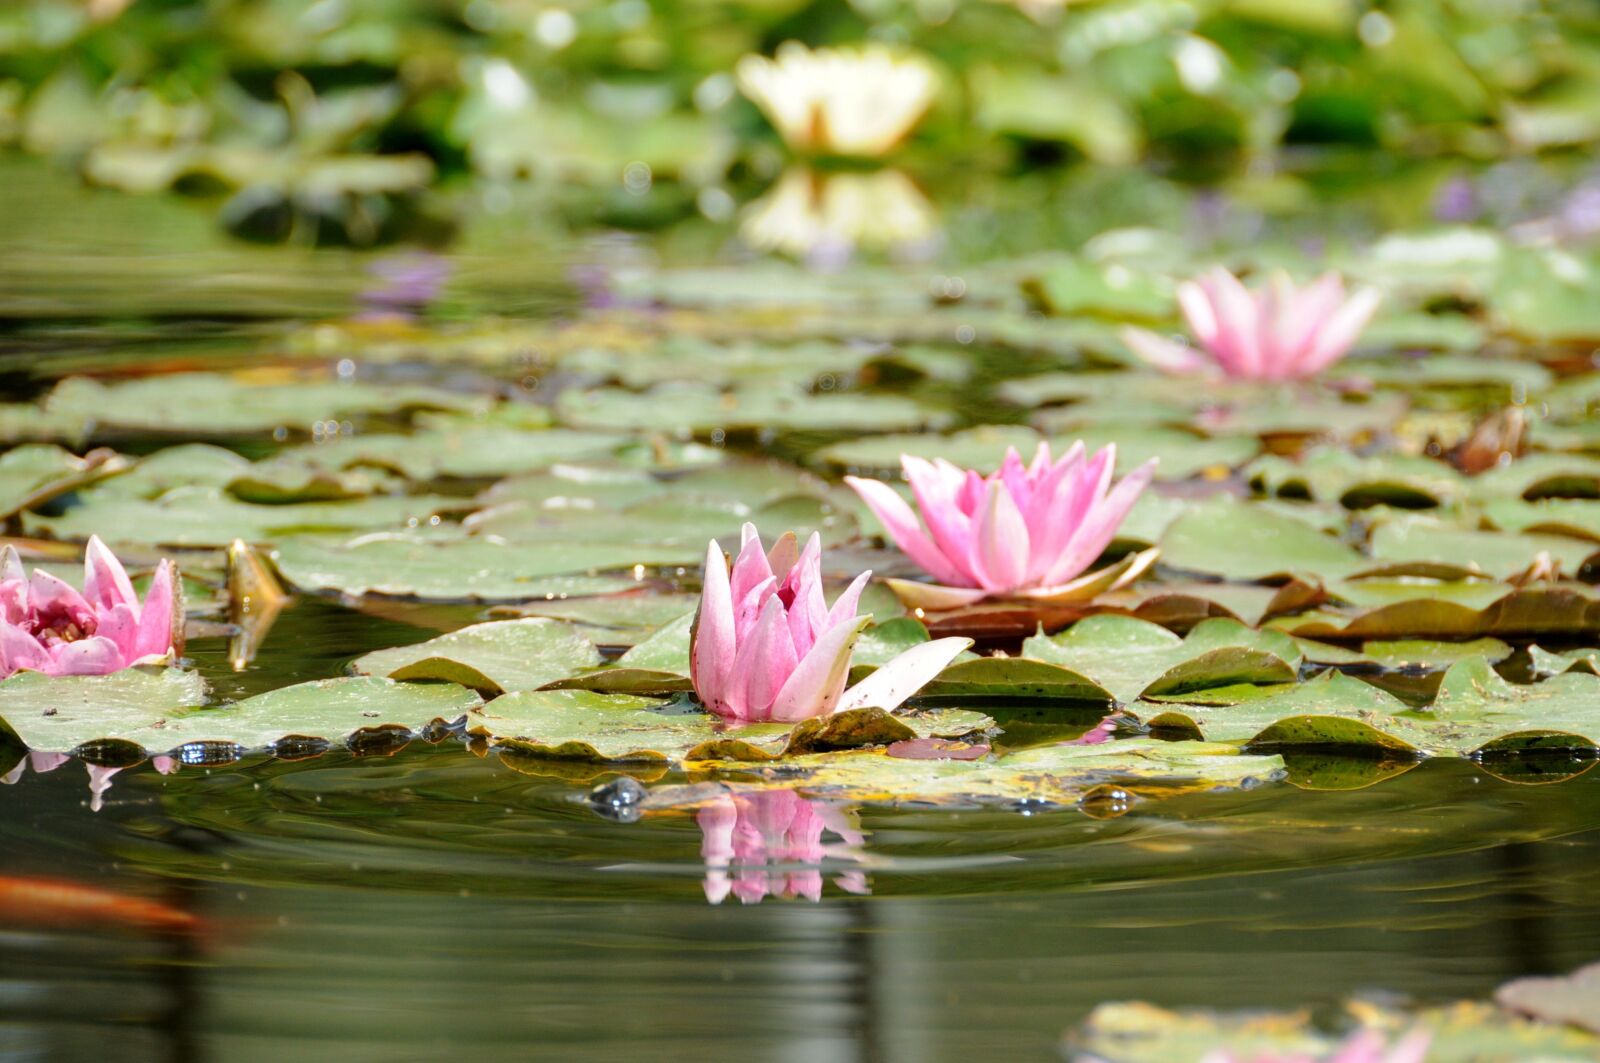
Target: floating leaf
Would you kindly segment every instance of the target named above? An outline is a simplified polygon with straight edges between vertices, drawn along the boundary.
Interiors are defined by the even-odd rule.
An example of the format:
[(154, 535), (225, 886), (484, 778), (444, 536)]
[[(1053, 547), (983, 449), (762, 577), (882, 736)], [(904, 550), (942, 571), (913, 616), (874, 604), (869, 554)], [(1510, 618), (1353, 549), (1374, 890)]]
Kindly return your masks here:
[(565, 391), (556, 406), (561, 421), (574, 427), (601, 429), (641, 429), (668, 432), (707, 432), (717, 429), (762, 429), (808, 431), (892, 430), (941, 425), (949, 420), (948, 414), (924, 408), (910, 399), (892, 395), (835, 392), (810, 394), (800, 390), (758, 389), (724, 392), (698, 385), (665, 385), (640, 393), (611, 388)]
[(1527, 570), (1543, 552), (1561, 565), (1562, 571), (1575, 572), (1595, 550), (1594, 544), (1554, 536), (1516, 535), (1458, 529), (1439, 521), (1421, 517), (1409, 517), (1380, 525), (1372, 535), (1371, 551), (1374, 561), (1394, 563), (1423, 563), (1464, 575), (1480, 573), (1503, 579)]
[(41, 505), (61, 495), (128, 468), (128, 461), (107, 450), (97, 450), (82, 458), (55, 446), (42, 444), (16, 447), (0, 455), (0, 522), (23, 510)]
[(358, 658), (351, 667), (357, 672), (404, 680), (433, 679), (454, 682), (489, 695), (536, 688), (598, 664), (601, 658), (595, 646), (561, 621), (535, 618), (476, 624), (418, 644), (377, 651)]
[(1249, 503), (1218, 499), (1199, 505), (1169, 526), (1160, 543), (1163, 563), (1172, 568), (1217, 575), (1236, 580), (1266, 579), (1297, 573), (1334, 580), (1355, 573), (1370, 564), (1358, 552), (1305, 523)]
[(633, 588), (638, 582), (632, 578), (595, 575), (596, 570), (628, 568), (636, 564), (687, 565), (697, 562), (704, 548), (631, 547), (625, 544), (516, 545), (475, 538), (433, 540), (426, 537), (395, 534), (343, 541), (309, 537), (288, 538), (279, 543), (273, 559), (286, 580), (302, 590), (329, 590), (354, 595), (377, 594), (439, 600), (513, 601), (569, 595), (606, 594)]
[(77, 377), (62, 381), (46, 399), (43, 407), (54, 416), (75, 418), (99, 428), (166, 434), (222, 436), (268, 432), (280, 427), (308, 430), (320, 422), (358, 415), (424, 409), (469, 411), (484, 408), (485, 400), (428, 387), (383, 385), (292, 374), (264, 375), (259, 379), (209, 372), (173, 373), (112, 383)]
[(87, 747), (140, 756), (170, 752), (184, 746), (203, 748), (207, 759), (230, 759), (247, 750), (273, 750), (285, 755), (325, 749), (330, 743), (406, 740), (434, 725), (453, 723), (482, 701), (475, 693), (454, 684), (402, 683), (371, 677), (353, 677), (294, 684), (220, 708), (199, 708), (204, 688), (197, 676), (172, 670), (153, 674), (128, 669), (108, 676), (51, 678), (23, 672), (0, 684), (0, 717), (31, 749), (68, 753)]
[(1295, 681), (1302, 653), (1291, 639), (1272, 631), (1255, 631), (1231, 619), (1202, 620), (1183, 640), (1161, 626), (1130, 617), (1109, 614), (1086, 618), (1060, 634), (1046, 638), (1042, 632), (1023, 642), (1023, 656), (1064, 666), (1095, 681), (1123, 703), (1145, 695), (1180, 695), (1192, 691), (1238, 684), (1276, 684)]
[(296, 470), (346, 470), (367, 466), (385, 470), (414, 481), (426, 481), (442, 476), (477, 478), (500, 476), (543, 468), (559, 462), (588, 460), (614, 454), (630, 437), (612, 432), (557, 429), (524, 429), (434, 418), (423, 423), (430, 427), (407, 435), (364, 434), (290, 448), (265, 465), (268, 474), (285, 478), (299, 474)]

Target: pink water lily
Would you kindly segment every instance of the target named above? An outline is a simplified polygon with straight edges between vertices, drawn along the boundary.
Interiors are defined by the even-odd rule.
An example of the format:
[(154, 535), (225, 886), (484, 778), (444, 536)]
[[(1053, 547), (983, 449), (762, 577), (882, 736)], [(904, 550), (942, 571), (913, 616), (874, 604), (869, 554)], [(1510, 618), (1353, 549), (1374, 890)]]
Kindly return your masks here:
[(1163, 371), (1188, 375), (1218, 368), (1226, 377), (1279, 381), (1311, 377), (1346, 355), (1372, 317), (1381, 298), (1375, 288), (1361, 288), (1347, 298), (1343, 279), (1330, 271), (1303, 288), (1297, 288), (1287, 275), (1278, 271), (1253, 292), (1227, 270), (1216, 267), (1197, 280), (1178, 284), (1177, 298), (1199, 348), (1189, 347), (1140, 328), (1125, 328), (1122, 338), (1136, 354)]
[(102, 675), (140, 664), (160, 663), (178, 655), (182, 648), (183, 610), (177, 569), (170, 560), (161, 561), (145, 600), (141, 603), (122, 564), (96, 536), (87, 543), (83, 592), (41, 569), (28, 576), (14, 546), (0, 551), (0, 679), (26, 669), (53, 675)]
[(1112, 444), (1089, 456), (1080, 441), (1057, 461), (1043, 442), (1026, 467), (1015, 448), (1009, 448), (999, 469), (987, 477), (944, 461), (902, 455), (902, 465), (922, 519), (891, 486), (880, 481), (847, 476), (846, 480), (878, 518), (895, 544), (938, 583), (889, 580), (889, 585), (909, 607), (928, 609), (950, 609), (988, 598), (1018, 597), (1043, 601), (1083, 600), (1132, 581), (1156, 560), (1153, 549), (1086, 576), (1082, 575), (1114, 539), (1117, 529), (1154, 474), (1154, 458), (1113, 484), (1116, 450)]
[(703, 591), (691, 638), (691, 664), (694, 687), (706, 709), (736, 722), (797, 721), (853, 708), (873, 707), (892, 710), (914, 694), (971, 644), (968, 638), (946, 638), (920, 644), (893, 659), (846, 692), (854, 645), (871, 618), (857, 615), (857, 605), (871, 573), (861, 573), (829, 608), (822, 592), (820, 536), (813, 534), (802, 554), (792, 533), (786, 534), (765, 554), (756, 527), (748, 523), (743, 526), (741, 550), (730, 571), (720, 547), (714, 540), (708, 550)]
[(1366, 1028), (1354, 1034), (1344, 1041), (1332, 1055), (1325, 1057), (1315, 1057), (1302, 1053), (1269, 1054), (1252, 1056), (1242, 1056), (1223, 1050), (1213, 1052), (1204, 1057), (1200, 1063), (1423, 1063), (1431, 1040), (1431, 1035), (1425, 1030), (1415, 1030), (1404, 1037), (1390, 1049), (1382, 1032)]
[[(768, 896), (820, 900), (824, 882), (820, 865), (826, 859), (860, 860), (864, 837), (839, 809), (786, 790), (725, 795), (699, 809), (696, 818), (702, 834), (701, 856), (705, 864), (704, 894), (712, 904), (719, 904), (731, 893), (745, 904), (756, 903)], [(860, 895), (870, 891), (863, 872), (847, 870), (834, 878), (837, 887)], [(825, 829), (839, 838), (837, 844), (822, 841)]]

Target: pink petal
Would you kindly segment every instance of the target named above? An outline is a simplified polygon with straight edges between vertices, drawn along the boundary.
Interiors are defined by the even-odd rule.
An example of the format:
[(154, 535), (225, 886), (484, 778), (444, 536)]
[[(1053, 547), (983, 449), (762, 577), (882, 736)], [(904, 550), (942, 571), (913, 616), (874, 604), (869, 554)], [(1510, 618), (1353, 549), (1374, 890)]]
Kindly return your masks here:
[(742, 601), (738, 602), (734, 611), (735, 640), (740, 649), (758, 622), (765, 603), (776, 594), (776, 580), (769, 577), (766, 581), (750, 589)]
[(64, 581), (45, 571), (36, 569), (29, 582), (30, 606), (37, 615), (48, 616), (63, 615), (83, 629), (94, 619), (94, 610), (78, 591)]
[(181, 654), (183, 646), (183, 614), (180, 575), (176, 566), (169, 560), (164, 559), (158, 566), (140, 613), (137, 638), (132, 659), (164, 656), (169, 652)]
[(1385, 1056), (1383, 1063), (1423, 1063), (1432, 1039), (1431, 1033), (1424, 1029), (1415, 1029), (1402, 1038)]
[(742, 529), (742, 542), (741, 549), (732, 569), (731, 580), (732, 600), (736, 603), (743, 603), (752, 588), (774, 577), (770, 564), (762, 549), (758, 532), (753, 524), (745, 523)]
[(1031, 585), (1050, 581), (1050, 573), (1058, 566), (1061, 557), (1081, 525), (1108, 489), (1114, 470), (1116, 455), (1115, 444), (1110, 444), (1093, 454), (1070, 478), (1063, 479), (1056, 489), (1051, 506), (1043, 523), (1043, 535), (1030, 541), (1030, 561), (1026, 582)]
[(971, 559), (971, 522), (936, 469), (924, 460), (904, 455), (902, 464), (917, 502), (918, 510), (940, 554), (959, 571), (962, 578), (955, 582), (960, 585), (975, 586), (979, 584)]
[(733, 608), (727, 563), (721, 549), (714, 539), (710, 544), (705, 565), (702, 594), (692, 630), (691, 649), (691, 674), (696, 692), (705, 706), (715, 712), (723, 702), (736, 650)]
[(853, 648), (860, 634), (870, 622), (870, 617), (862, 616), (838, 624), (824, 633), (787, 679), (772, 705), (771, 720), (791, 722), (828, 714), (837, 703), (848, 677)]
[(1320, 371), (1345, 355), (1369, 323), (1381, 300), (1380, 292), (1372, 288), (1363, 288), (1357, 292), (1322, 326), (1309, 351), (1300, 362), (1300, 374), (1308, 376)]
[(858, 575), (835, 602), (827, 617), (826, 627), (830, 629), (841, 623), (855, 620), (860, 598), (872, 575), (871, 569)]
[(925, 533), (910, 507), (891, 486), (876, 480), (847, 476), (844, 481), (857, 493), (883, 526), (892, 542), (926, 573), (943, 582), (960, 584), (968, 581), (962, 570), (950, 562)]
[(0, 679), (22, 670), (49, 671), (50, 659), (48, 652), (33, 636), (20, 628), (8, 623), (0, 622)]
[(1103, 501), (1093, 508), (1078, 527), (1046, 576), (1045, 582), (1051, 584), (1061, 583), (1084, 571), (1101, 554), (1114, 538), (1118, 528), (1152, 478), (1157, 464), (1157, 459), (1151, 459), (1123, 478)]
[(86, 547), (85, 566), (84, 597), (93, 605), (104, 610), (125, 604), (131, 606), (137, 614), (138, 600), (131, 582), (122, 564), (97, 536), (91, 536)]
[(1344, 285), (1338, 274), (1331, 271), (1324, 274), (1298, 293), (1280, 313), (1277, 329), (1277, 342), (1297, 372), (1316, 337), (1325, 323), (1344, 301)]
[(800, 555), (796, 536), (791, 530), (779, 537), (767, 555), (769, 569), (780, 582), (785, 581), (790, 575)]
[(792, 567), (784, 583), (790, 594), (787, 610), (787, 619), (796, 655), (803, 656), (828, 625), (828, 610), (823, 591), (820, 568), (821, 546), (819, 534), (813, 533), (804, 552)]
[(768, 599), (750, 636), (740, 645), (735, 660), (731, 685), (734, 694), (732, 707), (740, 720), (758, 721), (770, 719), (773, 705), (785, 683), (795, 671), (798, 662), (789, 632), (786, 612), (780, 599), (774, 596)]
[(1205, 290), (1193, 281), (1186, 281), (1177, 285), (1176, 296), (1183, 313), (1196, 340), (1201, 346), (1209, 348), (1216, 343), (1218, 336), (1218, 323), (1215, 311)]
[(1027, 512), (1033, 492), (1033, 487), (1028, 474), (1015, 447), (1008, 447), (997, 476), (998, 480), (1003, 483), (1019, 512)]
[(918, 692), (940, 673), (958, 656), (974, 643), (969, 638), (943, 638), (918, 645), (902, 653), (878, 669), (844, 694), (835, 711), (866, 707), (876, 707), (891, 711)]
[(980, 514), (976, 531), (976, 560), (981, 567), (980, 580), (990, 592), (1005, 592), (1023, 583), (1029, 561), (1029, 536), (1023, 516), (1011, 494), (1000, 481), (990, 482), (987, 502)]
[(1180, 344), (1142, 328), (1127, 325), (1120, 333), (1121, 339), (1137, 356), (1158, 370), (1178, 375), (1196, 374), (1208, 368), (1209, 363), (1193, 348)]
[(115, 643), (108, 639), (96, 636), (69, 643), (60, 643), (50, 648), (50, 674), (63, 676), (72, 675), (102, 675), (117, 671), (126, 666), (126, 660)]
[(1253, 377), (1261, 371), (1262, 363), (1257, 337), (1258, 306), (1249, 292), (1235, 276), (1219, 267), (1213, 270), (1199, 282), (1208, 291), (1218, 324), (1217, 338), (1211, 349), (1224, 371), (1234, 376)]
[(27, 575), (19, 554), (14, 545), (8, 544), (0, 552), (0, 579), (6, 582), (19, 581), (26, 581)]
[(114, 643), (125, 660), (130, 662), (141, 656), (138, 652), (140, 622), (130, 605), (120, 603), (111, 609), (100, 611), (95, 634)]

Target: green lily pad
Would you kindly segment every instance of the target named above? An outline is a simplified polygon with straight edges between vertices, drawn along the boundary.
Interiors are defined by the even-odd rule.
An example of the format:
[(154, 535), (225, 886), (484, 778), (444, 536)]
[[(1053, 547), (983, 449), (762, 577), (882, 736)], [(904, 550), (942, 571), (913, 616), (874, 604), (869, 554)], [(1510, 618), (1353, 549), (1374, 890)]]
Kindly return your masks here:
[(377, 651), (358, 658), (351, 666), (355, 672), (403, 680), (434, 679), (453, 682), (490, 695), (536, 688), (598, 664), (601, 656), (594, 645), (574, 632), (570, 626), (556, 620), (533, 618), (476, 624), (418, 644)]
[(1565, 673), (1533, 684), (1511, 684), (1501, 678), (1484, 658), (1469, 658), (1456, 663), (1447, 671), (1431, 709), (1432, 718), (1456, 751), (1521, 751), (1550, 748), (1591, 750), (1600, 745), (1600, 715), (1594, 708), (1600, 701), (1600, 677), (1580, 672)]
[(1431, 508), (1465, 496), (1467, 490), (1464, 478), (1451, 467), (1434, 459), (1396, 455), (1361, 457), (1344, 450), (1323, 447), (1311, 451), (1295, 462), (1272, 455), (1258, 459), (1243, 471), (1254, 489), (1263, 493), (1324, 501), (1336, 501), (1353, 510), (1382, 505), (1411, 509)]
[(1373, 640), (1363, 644), (1361, 655), (1367, 660), (1389, 669), (1419, 669), (1429, 671), (1442, 670), (1465, 658), (1478, 657), (1495, 664), (1511, 656), (1513, 649), (1506, 643), (1494, 638), (1482, 638), (1463, 642), (1446, 642), (1434, 640)]
[(1515, 498), (1491, 500), (1481, 508), (1487, 522), (1499, 531), (1585, 539), (1591, 543), (1600, 542), (1600, 500), (1584, 499), (1548, 498), (1530, 502)]
[(729, 727), (710, 714), (656, 699), (583, 690), (549, 690), (507, 694), (478, 709), (468, 721), (468, 733), (489, 738), (494, 745), (550, 758), (625, 762), (762, 761), (820, 750), (884, 744), (921, 737), (962, 737), (987, 730), (994, 722), (981, 714), (950, 709), (892, 715), (879, 709), (852, 710), (794, 724), (768, 723)]
[(1591, 635), (1600, 632), (1600, 598), (1582, 585), (1538, 586), (1507, 590), (1504, 584), (1483, 584), (1491, 602), (1482, 606), (1428, 597), (1429, 587), (1419, 584), (1413, 597), (1346, 616), (1324, 611), (1270, 620), (1271, 625), (1297, 636), (1315, 639), (1395, 639), (1409, 637), (1449, 639), (1467, 639), (1488, 636), (1515, 638)]
[(0, 522), (23, 510), (41, 505), (59, 496), (127, 468), (127, 460), (103, 450), (93, 452), (86, 458), (80, 458), (68, 451), (52, 445), (40, 444), (16, 447), (0, 455)]
[(107, 676), (54, 678), (24, 672), (0, 684), (0, 717), (31, 749), (69, 753), (86, 747), (138, 755), (160, 754), (190, 745), (206, 748), (208, 758), (253, 750), (299, 753), (344, 741), (358, 747), (369, 739), (408, 738), (433, 726), (453, 723), (482, 701), (476, 693), (454, 684), (397, 682), (371, 677), (351, 677), (302, 683), (258, 695), (225, 707), (201, 708), (205, 687), (198, 676), (173, 670), (153, 674), (130, 669)]
[(31, 534), (45, 534), (58, 539), (82, 541), (97, 533), (111, 542), (171, 546), (225, 546), (237, 538), (253, 543), (277, 542), (292, 536), (425, 526), (439, 521), (439, 515), (465, 509), (464, 500), (434, 495), (404, 496), (373, 496), (340, 501), (261, 505), (241, 501), (213, 487), (175, 488), (152, 500), (88, 491), (58, 516), (24, 515), (24, 528)]
[(635, 587), (638, 581), (628, 576), (604, 576), (597, 573), (643, 565), (690, 565), (698, 562), (705, 549), (580, 543), (517, 545), (476, 538), (432, 539), (419, 535), (396, 534), (367, 536), (348, 541), (305, 536), (285, 539), (277, 545), (273, 560), (286, 581), (302, 590), (335, 591), (356, 596), (375, 594), (433, 600), (506, 601), (615, 593)]
[(1260, 444), (1252, 437), (1207, 438), (1177, 429), (1137, 424), (1124, 425), (1096, 424), (1086, 426), (1052, 440), (1055, 453), (1061, 453), (1074, 442), (1081, 440), (1088, 449), (1095, 450), (1110, 444), (1116, 444), (1119, 470), (1130, 470), (1150, 459), (1157, 459), (1156, 479), (1168, 481), (1184, 480), (1208, 470), (1229, 469), (1244, 464), (1260, 452)]
[(844, 431), (909, 429), (927, 426), (937, 427), (949, 421), (949, 415), (900, 396), (835, 392), (811, 394), (798, 390), (760, 388), (725, 392), (698, 385), (663, 385), (642, 393), (613, 388), (565, 391), (557, 402), (557, 413), (562, 422), (575, 428), (652, 430), (673, 433), (709, 432), (716, 430)]
[(690, 676), (690, 636), (696, 612), (692, 609), (663, 625), (623, 654), (615, 663), (551, 683), (552, 688), (587, 690), (611, 693), (644, 694), (666, 694), (690, 691), (694, 688)]
[(1600, 648), (1587, 648), (1564, 652), (1549, 651), (1535, 645), (1529, 651), (1534, 671), (1541, 675), (1554, 675), (1575, 671), (1600, 675)]
[(1197, 506), (1170, 525), (1160, 541), (1164, 566), (1239, 580), (1269, 579), (1297, 573), (1330, 581), (1352, 574), (1371, 564), (1357, 551), (1305, 523), (1255, 504), (1218, 498)]
[(198, 674), (171, 668), (158, 670), (128, 669), (102, 676), (51, 677), (37, 672), (20, 672), (0, 682), (0, 731), (8, 732), (35, 751), (69, 753), (90, 744), (153, 730), (174, 715), (206, 702), (206, 684)]
[(947, 435), (903, 434), (870, 437), (833, 444), (817, 452), (816, 460), (848, 471), (898, 475), (902, 454), (929, 459), (941, 458), (961, 467), (988, 473), (999, 467), (1008, 447), (1014, 447), (1029, 460), (1043, 437), (1031, 428), (1012, 425), (989, 425), (971, 428)]
[(1023, 658), (981, 657), (952, 664), (923, 689), (924, 696), (979, 698), (1013, 698), (1053, 700), (1101, 705), (1116, 701), (1111, 691), (1086, 676), (1056, 664)]
[(1292, 640), (1273, 631), (1255, 631), (1236, 621), (1224, 619), (1203, 620), (1183, 639), (1158, 625), (1130, 617), (1107, 614), (1083, 619), (1064, 632), (1047, 638), (1041, 632), (1023, 642), (1023, 657), (1064, 666), (1095, 681), (1122, 703), (1147, 695), (1181, 695), (1188, 692), (1244, 683), (1268, 685), (1295, 681), (1302, 654)]
[(1531, 567), (1541, 554), (1548, 554), (1566, 572), (1576, 572), (1595, 550), (1594, 544), (1555, 536), (1524, 534), (1518, 535), (1461, 529), (1440, 521), (1422, 517), (1410, 517), (1384, 523), (1374, 531), (1371, 541), (1371, 554), (1375, 562), (1410, 564), (1420, 563), (1465, 575), (1485, 574), (1501, 580), (1516, 575)]
[(226, 436), (270, 432), (280, 427), (310, 431), (317, 423), (360, 415), (427, 409), (470, 411), (486, 407), (483, 399), (428, 387), (384, 385), (314, 377), (283, 381), (269, 377), (258, 383), (245, 376), (206, 372), (168, 374), (112, 383), (77, 377), (60, 382), (44, 402), (49, 413), (106, 429), (174, 435)]
[(435, 418), (425, 423), (432, 426), (409, 435), (363, 434), (290, 448), (266, 465), (270, 474), (286, 477), (299, 474), (295, 470), (345, 470), (371, 466), (414, 481), (425, 481), (444, 476), (463, 478), (497, 477), (547, 467), (558, 462), (587, 460), (612, 455), (628, 441), (628, 436), (606, 431), (576, 431), (561, 429), (525, 429)]

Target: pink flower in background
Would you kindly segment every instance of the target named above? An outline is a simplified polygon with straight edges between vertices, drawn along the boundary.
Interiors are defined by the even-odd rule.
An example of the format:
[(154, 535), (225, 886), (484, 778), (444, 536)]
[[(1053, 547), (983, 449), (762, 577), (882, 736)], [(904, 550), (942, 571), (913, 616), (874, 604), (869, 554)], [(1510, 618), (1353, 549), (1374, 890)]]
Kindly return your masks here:
[[(837, 808), (803, 798), (792, 791), (778, 790), (723, 796), (698, 810), (696, 818), (703, 835), (701, 852), (706, 868), (704, 891), (711, 904), (719, 904), (731, 893), (747, 904), (756, 903), (770, 895), (819, 901), (824, 884), (820, 865), (825, 858), (859, 859), (864, 838)], [(856, 870), (836, 876), (835, 884), (848, 892), (860, 894), (870, 892), (863, 874)], [(837, 845), (822, 842), (825, 829), (842, 840)]]
[(1190, 375), (1215, 367), (1232, 379), (1289, 380), (1313, 376), (1345, 355), (1373, 316), (1381, 297), (1375, 288), (1362, 288), (1347, 298), (1342, 277), (1330, 271), (1301, 290), (1281, 271), (1252, 293), (1230, 272), (1218, 267), (1196, 280), (1179, 284), (1177, 298), (1200, 349), (1189, 347), (1136, 327), (1123, 330), (1124, 341), (1142, 358), (1163, 371)]
[(1015, 448), (1009, 448), (999, 470), (987, 477), (944, 461), (902, 456), (902, 465), (919, 510), (915, 513), (894, 489), (880, 481), (846, 476), (846, 481), (876, 515), (895, 544), (939, 583), (935, 585), (899, 580), (887, 581), (908, 606), (932, 609), (954, 608), (990, 597), (1020, 597), (1051, 601), (1080, 600), (1131, 581), (1156, 559), (1151, 550), (1087, 577), (1079, 578), (1112, 542), (1118, 527), (1154, 474), (1154, 458), (1112, 485), (1116, 448), (1110, 445), (1089, 456), (1080, 441), (1058, 460), (1053, 459), (1048, 444), (1041, 443), (1031, 464), (1025, 466)]
[(38, 569), (28, 578), (15, 547), (8, 546), (0, 555), (0, 679), (26, 669), (54, 675), (101, 675), (139, 664), (158, 663), (176, 656), (182, 649), (183, 610), (177, 569), (170, 560), (162, 560), (142, 605), (121, 563), (97, 537), (91, 537), (86, 550), (84, 589), (82, 593), (57, 577)]
[(1390, 1049), (1383, 1034), (1375, 1030), (1366, 1029), (1353, 1034), (1330, 1056), (1320, 1058), (1304, 1054), (1277, 1054), (1242, 1056), (1223, 1050), (1213, 1052), (1204, 1057), (1200, 1063), (1423, 1063), (1432, 1037), (1424, 1030), (1416, 1030), (1405, 1036)]
[(948, 638), (924, 643), (902, 653), (846, 692), (854, 643), (872, 618), (857, 615), (857, 605), (871, 573), (860, 574), (829, 608), (822, 591), (820, 537), (813, 534), (802, 555), (792, 532), (780, 538), (770, 553), (763, 553), (757, 528), (747, 522), (742, 530), (742, 548), (730, 571), (720, 547), (713, 540), (708, 551), (702, 597), (691, 636), (691, 666), (695, 690), (708, 710), (736, 722), (797, 721), (851, 708), (876, 707), (891, 711), (914, 694), (971, 644), (970, 639)]

